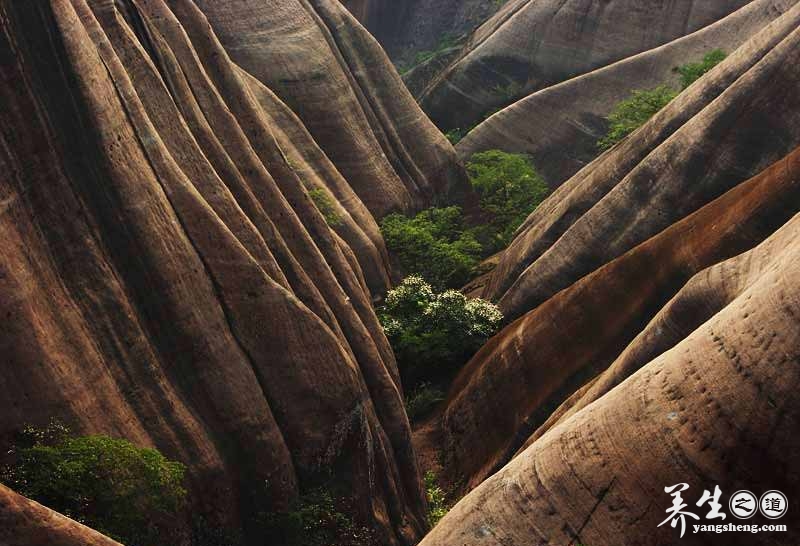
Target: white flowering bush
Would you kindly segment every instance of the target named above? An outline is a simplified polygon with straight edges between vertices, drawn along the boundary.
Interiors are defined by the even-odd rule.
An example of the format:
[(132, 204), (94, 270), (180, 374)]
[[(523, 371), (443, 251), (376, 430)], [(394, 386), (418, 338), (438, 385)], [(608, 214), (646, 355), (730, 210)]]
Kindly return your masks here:
[(385, 332), (394, 349), (405, 387), (411, 389), (427, 381), (441, 382), (464, 364), (500, 327), (503, 317), (496, 305), (482, 299), (469, 299), (462, 293), (451, 289), (437, 294), (424, 279), (418, 276), (409, 276), (396, 288), (388, 293), (385, 304), (379, 311), (379, 316)]

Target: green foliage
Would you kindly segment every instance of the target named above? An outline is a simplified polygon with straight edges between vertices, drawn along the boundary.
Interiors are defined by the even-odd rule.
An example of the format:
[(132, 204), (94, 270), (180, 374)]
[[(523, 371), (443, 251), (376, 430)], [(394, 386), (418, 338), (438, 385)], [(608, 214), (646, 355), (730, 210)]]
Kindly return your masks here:
[[(598, 143), (599, 150), (607, 150), (643, 125), (678, 95), (679, 91), (666, 85), (662, 85), (653, 89), (633, 91), (629, 98), (618, 103), (607, 118), (610, 124), (607, 134)], [(727, 57), (726, 53), (718, 48), (705, 55), (700, 62), (684, 64), (676, 69), (681, 77), (681, 90), (685, 89)]]
[(180, 463), (168, 461), (155, 449), (139, 448), (125, 440), (101, 436), (70, 437), (66, 428), (53, 424), (45, 429), (26, 428), (20, 436), (18, 444), (11, 452), (16, 462), (3, 470), (1, 480), (18, 492), (122, 542), (131, 546), (144, 546), (169, 542), (174, 533), (176, 516), (184, 509), (186, 492), (183, 486), (185, 467)]
[(437, 287), (460, 286), (469, 280), (473, 268), (478, 264), (482, 250), (480, 245), (469, 231), (464, 228), (461, 210), (459, 207), (433, 208), (421, 212), (412, 218), (399, 214), (388, 215), (381, 221), (381, 230), (389, 251), (396, 255), (404, 272), (422, 275)]
[(693, 63), (689, 63), (681, 66), (677, 69), (681, 77), (681, 84), (683, 89), (685, 89), (725, 59), (727, 56), (726, 52), (720, 49), (715, 49), (704, 56), (701, 62)]
[(470, 129), (455, 128), (446, 132), (445, 136), (451, 144), (455, 145), (459, 143), (466, 135)]
[(378, 543), (371, 530), (354, 524), (351, 518), (341, 512), (333, 496), (327, 491), (320, 489), (309, 492), (300, 498), (288, 511), (280, 512), (262, 513), (259, 517), (259, 536), (263, 537), (265, 545), (300, 546), (377, 546)]
[(663, 85), (651, 90), (635, 90), (629, 98), (617, 104), (607, 119), (610, 123), (608, 134), (598, 142), (599, 149), (606, 150), (610, 148), (640, 127), (677, 96), (678, 92), (667, 85)]
[(532, 211), (542, 202), (549, 192), (549, 188), (525, 155), (507, 153), (499, 150), (489, 150), (472, 156), (466, 166), (472, 186), (480, 194), (480, 207), (491, 219), (486, 226), (476, 229), (473, 233), (478, 241), (482, 243), (486, 255), (499, 251), (510, 243), (514, 233)]
[(467, 299), (462, 293), (452, 290), (436, 293), (424, 279), (418, 276), (408, 276), (396, 289), (389, 291), (385, 304), (379, 311), (379, 317), (397, 358), (404, 385), (413, 388), (425, 380), (445, 378), (466, 362), (483, 343), (497, 331), (502, 321), (502, 314), (495, 305), (480, 299)]
[(445, 491), (439, 486), (437, 477), (435, 473), (428, 471), (424, 477), (424, 481), (429, 508), (428, 521), (432, 528), (446, 515), (449, 510), (447, 503), (447, 497)]
[(445, 393), (440, 389), (430, 383), (426, 382), (421, 384), (407, 397), (406, 406), (406, 411), (410, 420), (415, 421), (429, 414), (433, 409), (437, 405), (445, 399)]
[(336, 227), (342, 224), (342, 220), (337, 211), (333, 200), (327, 191), (321, 188), (316, 188), (308, 191), (308, 194), (314, 203), (316, 207), (323, 216), (330, 227)]

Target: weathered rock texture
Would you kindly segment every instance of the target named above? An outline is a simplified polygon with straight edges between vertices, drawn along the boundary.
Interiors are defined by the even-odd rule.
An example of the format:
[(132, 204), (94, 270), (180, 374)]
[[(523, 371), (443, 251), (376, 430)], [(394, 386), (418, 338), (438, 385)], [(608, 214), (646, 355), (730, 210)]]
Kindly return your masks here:
[(726, 16), (746, 4), (749, 0), (681, 0), (673, 2), (630, 0), (511, 0), (498, 13), (476, 30), (462, 54), (418, 95), (418, 100), (437, 125), (444, 128), (470, 127), (495, 107), (504, 107), (519, 98), (634, 55), (654, 48), (700, 29)]
[(756, 0), (717, 22), (669, 43), (535, 93), (522, 99), (492, 116), (469, 133), (456, 147), (464, 159), (477, 152), (489, 149), (498, 149), (530, 155), (537, 169), (552, 187), (558, 186), (599, 155), (597, 141), (605, 135), (608, 125), (606, 119), (616, 104), (628, 97), (633, 90), (653, 88), (664, 84), (680, 88), (678, 66), (701, 59), (708, 52), (718, 48), (730, 53), (795, 4), (797, 0)]
[[(258, 501), (260, 510), (284, 506), (304, 488), (333, 476), (356, 500), (359, 519), (376, 525), (385, 544), (413, 543), (425, 528), (425, 504), (393, 355), (372, 309), (368, 287), (377, 292), (388, 286), (386, 253), (373, 216), (423, 205), (461, 183), (454, 151), (418, 109), (376, 43), (336, 1), (66, 0), (28, 2), (0, 1), (0, 171), (0, 442), (25, 423), (42, 424), (55, 416), (79, 432), (106, 433), (156, 448), (188, 465), (198, 509), (231, 526)], [(311, 188), (327, 192), (340, 220), (334, 232), (309, 198)]]
[(0, 484), (0, 546), (121, 546), (117, 542), (39, 504), (22, 497)]
[[(689, 303), (686, 298), (667, 303), (695, 276), (706, 268), (753, 248), (800, 211), (800, 148), (788, 157), (566, 289), (504, 329), (483, 348), (457, 378), (443, 419), (445, 467), (473, 487), (508, 462), (526, 441), (530, 443), (564, 415), (579, 409), (607, 392), (652, 359), (676, 344), (709, 317), (703, 306), (707, 301)], [(586, 392), (579, 388), (605, 370), (605, 379), (599, 380)], [(552, 413), (573, 392), (568, 404)]]
[(473, 30), (497, 10), (501, 2), (494, 0), (342, 0), (350, 10), (382, 44), (391, 58), (405, 65), (412, 61), (417, 51), (437, 51), (445, 38), (453, 39)]
[(515, 240), (504, 253), (485, 288), (485, 296), (499, 300), (503, 311), (514, 319), (531, 310), (560, 291), (769, 166), (800, 144), (800, 68), (795, 61), (800, 41), (800, 3), (760, 32), (667, 106), (636, 133), (580, 171), (551, 195), (522, 225)]
[[(630, 138), (582, 170), (533, 213), (503, 257), (490, 284), (501, 296), (501, 306), (516, 320), (486, 344), (454, 381), (442, 416), (442, 453), (449, 480), (473, 489), (423, 542), (424, 546), (452, 545), (609, 544), (651, 545), (676, 543), (677, 537), (669, 525), (657, 528), (671, 502), (663, 487), (682, 482), (691, 484), (691, 508), (703, 492), (719, 485), (728, 496), (738, 489), (800, 491), (800, 442), (791, 431), (800, 424), (800, 284), (800, 135), (798, 131), (800, 71), (795, 60), (800, 40), (800, 3), (778, 18)], [(795, 544), (797, 529), (784, 535), (729, 535), (731, 544)], [(708, 545), (709, 535), (688, 533), (683, 542)], [(800, 520), (796, 513), (782, 521), (792, 529)]]
[[(721, 487), (723, 504), (736, 489), (756, 490), (758, 495), (772, 488), (791, 493), (800, 490), (800, 441), (794, 432), (800, 424), (800, 321), (800, 236), (800, 215), (752, 251), (718, 264), (696, 275), (657, 316), (651, 326), (675, 325), (665, 333), (671, 339), (642, 360), (643, 367), (601, 397), (556, 424), (515, 459), (462, 500), (421, 544), (425, 546), (600, 544), (652, 545), (675, 544), (717, 544), (721, 535), (692, 532), (693, 519), (687, 518), (687, 532), (682, 540), (668, 522), (659, 528), (672, 501), (663, 488), (683, 482), (691, 487), (684, 494), (687, 510), (704, 518), (708, 509), (695, 506), (703, 491)], [(757, 524), (780, 523), (788, 526), (788, 532), (726, 533), (724, 543), (740, 545), (797, 544), (797, 502), (790, 500), (789, 513), (777, 522), (758, 516), (746, 523)], [(730, 515), (712, 523), (741, 523)], [(648, 346), (634, 341), (631, 348)]]

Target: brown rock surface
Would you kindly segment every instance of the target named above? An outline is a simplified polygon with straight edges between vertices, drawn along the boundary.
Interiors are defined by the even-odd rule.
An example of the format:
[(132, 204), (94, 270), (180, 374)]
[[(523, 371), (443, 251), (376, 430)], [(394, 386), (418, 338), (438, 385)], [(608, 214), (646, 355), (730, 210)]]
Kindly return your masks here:
[(644, 51), (652, 49), (711, 24), (747, 4), (749, 0), (681, 0), (674, 2), (627, 0), (511, 0), (495, 15), (475, 31), (460, 57), (453, 62), (418, 95), (419, 102), (438, 126), (446, 128), (469, 127), (494, 108), (506, 106), (514, 100)]
[[(787, 532), (724, 533), (726, 545), (797, 544), (797, 502), (790, 499), (800, 488), (798, 469), (800, 441), (794, 431), (800, 426), (800, 366), (800, 294), (796, 280), (800, 274), (800, 215), (795, 217), (755, 249), (706, 269), (692, 279), (664, 309), (658, 319), (679, 325), (680, 332), (633, 375), (575, 413), (564, 418), (507, 465), (463, 499), (422, 542), (422, 546), (455, 545), (609, 544), (644, 545), (720, 543), (718, 533), (693, 533), (688, 519), (686, 536), (679, 540), (679, 530), (663, 524), (672, 500), (663, 489), (679, 482), (691, 486), (684, 496), (689, 511), (705, 516), (706, 510), (694, 506), (703, 491), (721, 487), (724, 503), (735, 490), (748, 489), (760, 494), (772, 488), (785, 492), (790, 500), (789, 512), (779, 522), (756, 516), (749, 524), (781, 523), (788, 526)], [(701, 523), (741, 523), (729, 515), (726, 521), (705, 520)], [(700, 312), (695, 316), (686, 315), (687, 305)]]
[[(454, 382), (443, 420), (445, 466), (453, 475), (451, 480), (466, 479), (467, 486), (474, 487), (509, 461), (526, 441), (528, 445), (556, 423), (609, 392), (631, 374), (679, 342), (709, 318), (709, 299), (691, 301), (692, 286), (701, 286), (705, 275), (699, 275), (686, 285), (698, 272), (754, 247), (800, 211), (800, 147), (791, 155), (664, 231), (566, 289), (504, 329), (479, 352)], [(602, 372), (602, 376), (584, 390), (579, 387)], [(560, 402), (572, 394), (566, 403), (551, 415)], [(684, 296), (672, 299), (681, 289)]]
[(0, 484), (0, 546), (120, 546), (119, 543), (39, 504), (22, 497)]
[(343, 4), (354, 14), (379, 41), (393, 60), (406, 63), (414, 58), (415, 53), (423, 50), (436, 51), (445, 37), (455, 38), (473, 30), (497, 10), (500, 3), (495, 0), (343, 0)]
[[(355, 499), (358, 519), (375, 524), (385, 544), (411, 544), (425, 529), (425, 506), (394, 358), (373, 311), (368, 287), (377, 292), (389, 286), (386, 253), (373, 216), (391, 210), (422, 206), (462, 183), (454, 151), (419, 110), (377, 44), (336, 1), (68, 0), (0, 3), (0, 192), (0, 439), (3, 444), (25, 423), (42, 424), (55, 416), (80, 433), (105, 433), (154, 447), (187, 464), (199, 510), (233, 526), (258, 493), (259, 509), (285, 506), (299, 491), (333, 475)], [(340, 220), (333, 231), (309, 198), (308, 189), (328, 191)]]
[(661, 46), (537, 92), (518, 101), (494, 115), (471, 131), (456, 147), (460, 155), (466, 158), (479, 151), (497, 149), (530, 155), (537, 169), (552, 187), (558, 186), (599, 155), (597, 143), (607, 130), (606, 118), (616, 104), (628, 97), (633, 90), (653, 88), (665, 84), (680, 89), (678, 66), (701, 59), (707, 52), (718, 49), (731, 53), (770, 22), (796, 4), (796, 0), (756, 0), (718, 21), (693, 33)]
[(800, 66), (794, 61), (800, 42), (800, 4), (796, 5), (733, 53), (724, 62), (673, 101), (632, 136), (587, 166), (555, 191), (524, 223), (487, 282), (483, 295), (498, 300), (506, 315), (515, 318), (538, 306), (563, 289), (666, 228), (772, 164), (800, 144)]

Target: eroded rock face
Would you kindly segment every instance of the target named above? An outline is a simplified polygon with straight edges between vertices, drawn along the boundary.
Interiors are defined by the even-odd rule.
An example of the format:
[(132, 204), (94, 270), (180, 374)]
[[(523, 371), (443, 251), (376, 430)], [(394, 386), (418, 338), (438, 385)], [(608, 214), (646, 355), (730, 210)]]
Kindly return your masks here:
[(800, 144), (800, 96), (793, 91), (800, 85), (800, 70), (794, 60), (800, 40), (800, 3), (748, 41), (712, 71), (675, 99), (636, 133), (586, 167), (559, 188), (526, 220), (489, 279), (484, 295), (497, 300), (508, 317), (516, 318), (540, 305), (550, 297), (766, 168)]
[[(798, 490), (800, 445), (790, 432), (800, 419), (800, 401), (797, 394), (800, 330), (800, 238), (800, 135), (794, 131), (800, 106), (793, 97), (800, 84), (795, 58), (800, 38), (799, 4), (765, 28), (634, 135), (578, 173), (530, 216), (497, 268), (495, 289), (509, 273), (511, 282), (499, 292), (504, 310), (517, 319), (486, 344), (454, 381), (442, 418), (444, 468), (470, 492), (424, 541), (423, 545), (635, 544), (667, 544), (676, 541), (672, 527), (658, 528), (671, 501), (663, 487), (682, 482), (693, 484), (692, 503), (717, 484), (729, 495), (741, 488)], [(734, 544), (796, 543), (797, 534), (782, 536), (730, 536)], [(709, 538), (687, 533), (684, 542), (705, 545)], [(520, 256), (535, 256), (510, 274)]]
[(473, 30), (498, 10), (499, 2), (492, 0), (344, 0), (343, 2), (350, 10), (382, 44), (391, 58), (397, 61), (406, 63), (412, 60), (416, 52), (425, 51), (439, 51), (443, 42), (448, 40), (452, 41), (464, 34)]
[[(672, 500), (663, 489), (679, 482), (691, 486), (684, 494), (689, 511), (705, 516), (706, 510), (695, 506), (704, 489), (721, 488), (724, 503), (738, 489), (798, 491), (800, 476), (797, 471), (800, 443), (794, 432), (800, 423), (800, 399), (796, 386), (800, 378), (800, 291), (796, 280), (800, 274), (800, 215), (751, 251), (708, 268), (693, 278), (662, 311), (656, 320), (677, 322), (679, 333), (666, 348), (625, 381), (570, 416), (566, 416), (505, 467), (462, 500), (421, 544), (425, 546), (446, 545), (614, 544), (655, 545), (679, 543), (709, 544), (719, 535), (692, 532), (690, 518), (684, 539), (678, 539), (679, 530), (663, 524)], [(726, 544), (796, 544), (798, 515), (792, 514), (791, 509), (779, 522), (788, 526), (788, 533), (726, 533)], [(686, 305), (699, 313), (687, 322)], [(749, 523), (775, 523), (758, 516)]]
[(676, 67), (699, 60), (708, 52), (717, 49), (730, 53), (794, 5), (796, 0), (756, 0), (718, 21), (693, 33), (653, 49), (529, 95), (492, 116), (469, 133), (456, 147), (463, 158), (487, 149), (497, 149), (530, 155), (534, 165), (553, 188), (567, 180), (599, 155), (598, 143), (607, 130), (606, 118), (617, 103), (625, 99), (635, 90), (650, 89), (665, 84), (680, 89), (680, 81)]
[[(688, 294), (688, 282), (703, 270), (753, 248), (800, 211), (800, 148), (783, 160), (566, 289), (504, 329), (479, 352), (455, 381), (443, 420), (445, 467), (473, 488), (504, 465), (525, 445), (529, 445), (558, 422), (602, 396), (643, 366), (679, 342), (709, 318), (706, 300), (690, 302), (686, 297), (673, 299), (680, 290)], [(586, 388), (581, 387), (602, 372), (602, 377)]]
[(749, 0), (683, 0), (676, 2), (625, 0), (550, 0), (544, 1), (510, 0), (498, 13), (476, 30), (460, 57), (453, 62), (417, 96), (425, 111), (442, 128), (471, 127), (494, 108), (504, 107), (522, 97), (644, 51), (652, 49), (711, 24), (747, 4)]
[(4, 546), (51, 546), (56, 544), (60, 546), (122, 546), (117, 542), (111, 539), (39, 504), (24, 498), (0, 484), (0, 543)]
[[(42, 424), (55, 416), (80, 433), (105, 433), (154, 447), (187, 465), (200, 510), (233, 527), (258, 501), (260, 510), (285, 506), (302, 488), (333, 476), (356, 499), (357, 519), (374, 524), (386, 544), (411, 544), (425, 529), (425, 505), (393, 355), (372, 309), (370, 294), (388, 287), (388, 260), (374, 218), (389, 210), (415, 208), (457, 187), (462, 179), (453, 150), (418, 109), (375, 42), (335, 0), (253, 2), (53, 0), (49, 2), (0, 2), (2, 152), (0, 190), (0, 436), (3, 440), (25, 423)], [(312, 189), (325, 194), (335, 214), (328, 224), (310, 196)]]

